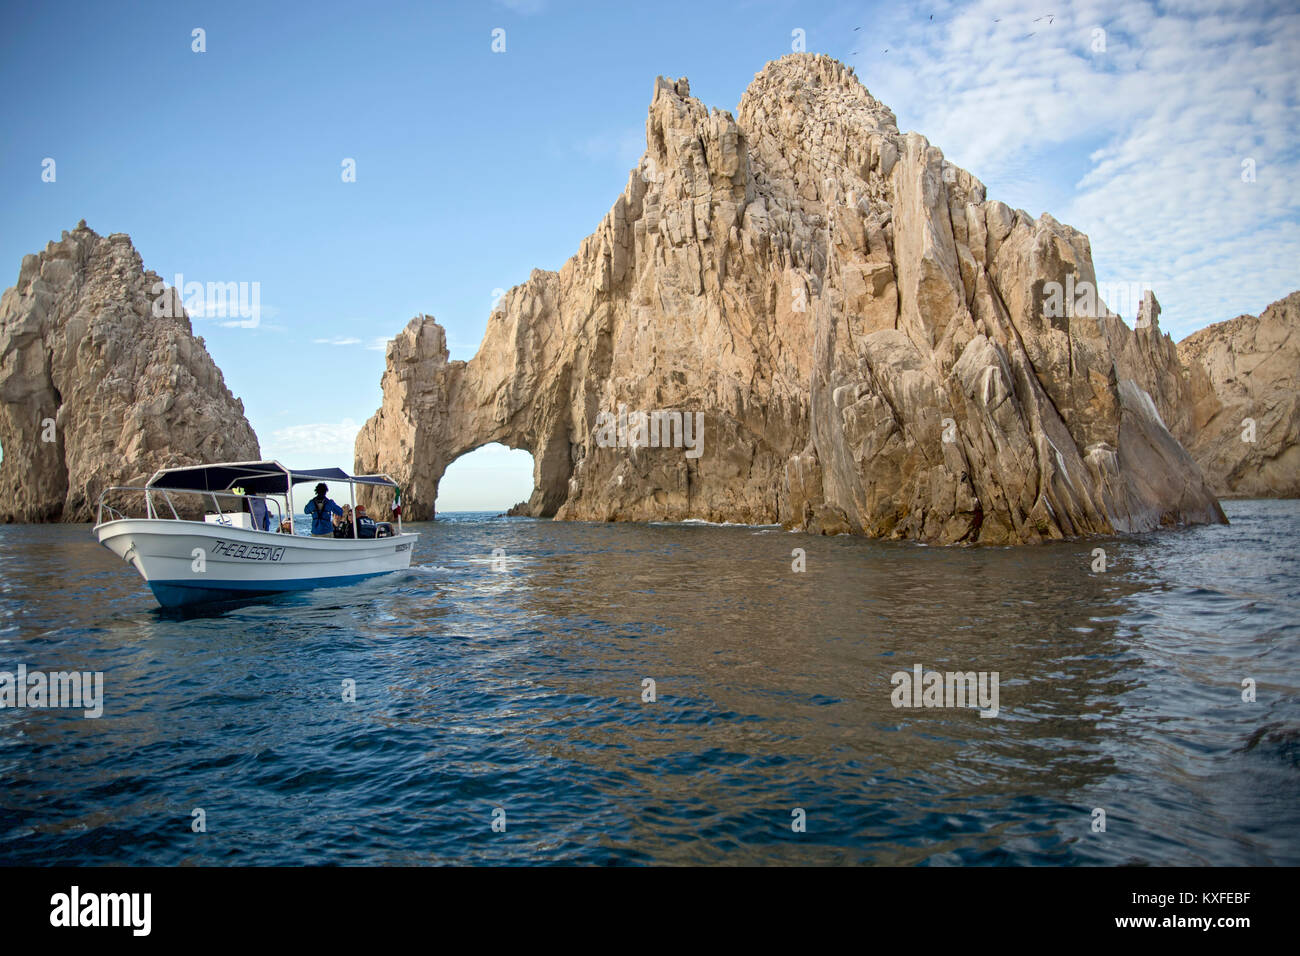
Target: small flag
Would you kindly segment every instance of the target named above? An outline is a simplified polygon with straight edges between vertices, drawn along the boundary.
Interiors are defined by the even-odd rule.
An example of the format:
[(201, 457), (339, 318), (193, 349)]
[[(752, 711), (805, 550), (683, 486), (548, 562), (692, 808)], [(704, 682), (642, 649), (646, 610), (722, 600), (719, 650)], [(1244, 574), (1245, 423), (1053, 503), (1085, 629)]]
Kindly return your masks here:
[(400, 516), (402, 511), (401, 498), (401, 491), (400, 487), (397, 487), (395, 492), (391, 510), (394, 516)]

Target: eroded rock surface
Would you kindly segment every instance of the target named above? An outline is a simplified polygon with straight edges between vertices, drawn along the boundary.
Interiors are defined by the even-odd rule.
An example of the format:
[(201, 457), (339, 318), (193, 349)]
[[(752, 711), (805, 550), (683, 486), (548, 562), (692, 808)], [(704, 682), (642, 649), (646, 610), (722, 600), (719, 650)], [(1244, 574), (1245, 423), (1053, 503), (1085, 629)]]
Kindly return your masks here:
[(1258, 317), (1246, 315), (1205, 328), (1178, 342), (1177, 351), (1187, 371), (1187, 420), (1184, 432), (1176, 431), (1203, 469), (1217, 495), (1237, 497), (1300, 497), (1300, 292), (1295, 292), (1267, 307)]
[[(691, 98), (687, 81), (657, 79), (646, 125), (647, 152), (602, 223), (558, 272), (537, 271), (502, 297), (473, 360), (450, 362), (442, 328), (425, 315), (411, 321), (389, 348), (382, 406), (357, 436), (356, 468), (400, 475), (410, 517), (431, 517), (439, 479), (455, 457), (491, 441), (534, 454), (533, 515), (586, 520), (707, 520), (782, 524), (820, 533), (848, 532), (937, 542), (1013, 543), (1224, 519), (1199, 467), (1173, 436), (1144, 381), (1179, 375), (1176, 350), (1165, 336), (1132, 329), (1106, 309), (1081, 317), (1053, 307), (1049, 284), (1096, 282), (1088, 237), (1046, 215), (1037, 219), (986, 198), (984, 186), (916, 133), (900, 134), (894, 116), (841, 64), (828, 57), (797, 53), (767, 65), (743, 95), (737, 118)], [(601, 418), (626, 412), (703, 413), (704, 436), (698, 457), (679, 447), (654, 447), (633, 423), (625, 440), (608, 441)]]
[(169, 308), (175, 317), (155, 317), (157, 275), (143, 270), (141, 258), (125, 234), (100, 236), (82, 224), (40, 253), (24, 257), (17, 282), (0, 301), (0, 521), (92, 521), (100, 491), (109, 485), (140, 484), (161, 466), (259, 458), (258, 444), (240, 401), (231, 394), (171, 288), (160, 293), (174, 298)]

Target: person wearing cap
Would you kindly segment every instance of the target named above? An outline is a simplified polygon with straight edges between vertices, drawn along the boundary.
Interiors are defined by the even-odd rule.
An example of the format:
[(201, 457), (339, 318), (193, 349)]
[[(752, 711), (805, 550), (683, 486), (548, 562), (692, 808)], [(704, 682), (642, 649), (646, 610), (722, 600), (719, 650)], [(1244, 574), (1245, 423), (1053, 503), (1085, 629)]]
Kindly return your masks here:
[(364, 504), (358, 504), (355, 510), (357, 529), (357, 536), (360, 538), (375, 538), (377, 535), (377, 523), (368, 515)]
[(327, 497), (328, 488), (326, 484), (322, 482), (315, 487), (315, 497), (308, 502), (304, 510), (305, 513), (312, 516), (311, 535), (316, 536), (334, 536), (334, 527), (331, 515), (343, 516), (343, 512), (339, 505)]

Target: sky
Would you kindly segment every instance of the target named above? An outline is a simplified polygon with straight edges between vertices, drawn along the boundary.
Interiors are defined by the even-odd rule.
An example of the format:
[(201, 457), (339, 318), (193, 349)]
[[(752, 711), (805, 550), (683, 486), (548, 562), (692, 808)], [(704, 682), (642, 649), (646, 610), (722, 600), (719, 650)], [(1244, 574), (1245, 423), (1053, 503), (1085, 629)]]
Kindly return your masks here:
[[(432, 314), (447, 330), (452, 359), (473, 357), (496, 296), (538, 268), (558, 269), (607, 213), (644, 150), (645, 118), (656, 76), (689, 77), (693, 96), (733, 113), (755, 72), (798, 46), (850, 63), (872, 94), (988, 187), (988, 197), (1068, 223), (1089, 234), (1099, 282), (1154, 289), (1163, 307), (1160, 325), (1177, 339), (1213, 322), (1258, 311), (1300, 286), (1300, 90), (1300, 12), (1287, 5), (1114, 0), (942, 3), (572, 3), (547, 0), (400, 3), (46, 3), (6, 3), (0, 17), (0, 266), (16, 281), (20, 260), (84, 219), (98, 233), (128, 232), (147, 267), (172, 281), (257, 283), (257, 319), (192, 314), (193, 324), (248, 414), (265, 454), (297, 467), (351, 467), (354, 433), (380, 405), (385, 342), (418, 313)], [(453, 463), (440, 487), (440, 511), (502, 509), (529, 497), (530, 455), (490, 445)], [(1133, 309), (1111, 302), (1131, 323)]]

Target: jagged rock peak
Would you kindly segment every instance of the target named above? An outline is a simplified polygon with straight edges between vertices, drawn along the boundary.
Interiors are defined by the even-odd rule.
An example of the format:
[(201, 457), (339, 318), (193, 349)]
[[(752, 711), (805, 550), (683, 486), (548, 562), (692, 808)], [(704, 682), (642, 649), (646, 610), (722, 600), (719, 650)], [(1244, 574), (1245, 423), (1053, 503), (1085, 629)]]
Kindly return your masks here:
[[(232, 395), (181, 306), (179, 295), (144, 266), (128, 235), (118, 233), (101, 237), (82, 222), (40, 253), (24, 256), (17, 281), (0, 300), (0, 521), (91, 521), (100, 489), (113, 484), (139, 484), (160, 466), (258, 458), (258, 445), (241, 402)], [(164, 296), (166, 308), (153, 307)]]
[[(415, 344), (442, 335), (432, 318), (420, 318), (390, 350), (382, 406), (357, 435), (356, 468), (400, 475), (413, 516), (432, 515), (439, 479), (454, 458), (492, 440), (533, 452), (532, 515), (583, 520), (705, 520), (780, 524), (805, 530), (967, 543), (1022, 542), (1224, 519), (1200, 469), (1167, 428), (1151, 388), (1179, 375), (1176, 351), (1166, 335), (1130, 328), (1100, 302), (1077, 307), (1074, 289), (1096, 284), (1088, 237), (1046, 214), (1036, 219), (987, 198), (984, 185), (917, 133), (899, 134), (894, 116), (841, 65), (826, 56), (796, 54), (767, 65), (745, 92), (737, 118), (691, 98), (688, 81), (657, 79), (646, 122), (646, 152), (608, 213), (558, 273), (537, 271), (502, 297), (474, 359), (461, 364)], [(607, 428), (618, 410), (702, 422), (693, 445), (679, 430), (670, 442), (641, 441), (635, 425)], [(1155, 320), (1154, 298), (1142, 314)]]
[[(793, 53), (771, 62), (758, 72), (742, 96), (739, 112), (741, 125), (751, 129), (758, 125), (755, 120), (760, 112), (767, 113), (774, 102), (785, 102), (804, 115), (830, 114), (863, 128), (898, 134), (895, 114), (871, 94), (858, 78), (852, 68), (825, 54)], [(792, 112), (787, 108), (780, 112)]]

